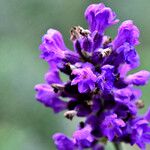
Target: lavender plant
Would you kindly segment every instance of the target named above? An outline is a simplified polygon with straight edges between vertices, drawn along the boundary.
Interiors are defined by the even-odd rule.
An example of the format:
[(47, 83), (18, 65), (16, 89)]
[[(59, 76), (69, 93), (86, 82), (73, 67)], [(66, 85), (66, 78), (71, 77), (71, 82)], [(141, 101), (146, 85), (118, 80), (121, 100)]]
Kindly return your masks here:
[[(49, 71), (46, 73), (45, 78), (46, 83), (35, 85), (36, 95), (36, 99), (47, 107), (50, 107), (56, 113), (63, 111), (65, 117), (71, 120), (76, 116), (85, 118), (85, 121), (80, 122), (77, 129), (71, 138), (68, 137), (62, 133), (57, 133), (52, 136), (58, 150), (80, 150), (88, 148), (95, 150), (104, 150), (107, 141), (114, 143), (116, 150), (121, 150), (120, 143), (123, 142), (138, 145), (141, 150), (146, 150), (146, 143), (150, 143), (150, 109), (143, 115), (138, 115), (138, 109), (143, 108), (144, 104), (140, 98), (142, 94), (138, 86), (144, 86), (150, 78), (150, 72), (143, 70), (128, 76), (128, 72), (136, 68), (140, 65), (140, 61), (139, 56), (135, 48), (139, 43), (139, 30), (131, 20), (124, 21), (119, 27), (117, 36), (113, 39), (105, 34), (105, 30), (119, 21), (116, 17), (116, 14), (108, 7), (101, 3), (99, 4), (93, 4), (88, 7), (85, 12), (85, 17), (89, 27), (89, 29), (84, 29), (79, 26), (73, 26), (70, 32), (71, 36), (70, 38), (73, 43), (74, 49), (73, 51), (68, 49), (65, 45), (61, 33), (54, 29), (49, 29), (42, 39), (42, 43), (40, 46), (41, 53), (40, 57), (48, 63), (50, 67)], [(60, 72), (68, 76), (68, 81), (62, 81), (60, 77)]]

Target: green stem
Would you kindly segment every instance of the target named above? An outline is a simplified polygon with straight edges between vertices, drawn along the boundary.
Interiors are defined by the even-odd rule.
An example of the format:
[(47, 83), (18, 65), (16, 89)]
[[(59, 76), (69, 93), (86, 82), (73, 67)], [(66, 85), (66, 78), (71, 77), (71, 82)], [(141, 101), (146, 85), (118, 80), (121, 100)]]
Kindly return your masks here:
[(115, 150), (123, 150), (122, 147), (120, 143), (114, 143)]

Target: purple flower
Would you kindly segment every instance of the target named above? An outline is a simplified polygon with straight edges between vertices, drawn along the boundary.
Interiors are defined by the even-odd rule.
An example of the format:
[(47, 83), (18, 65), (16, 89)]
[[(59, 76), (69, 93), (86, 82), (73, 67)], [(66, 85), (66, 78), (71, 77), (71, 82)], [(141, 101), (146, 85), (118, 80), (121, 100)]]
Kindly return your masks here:
[(61, 111), (65, 109), (66, 107), (66, 102), (64, 102), (58, 98), (58, 96), (48, 84), (40, 84), (38, 85), (35, 86), (36, 93), (37, 91), (36, 98), (37, 100), (42, 103), (47, 107), (51, 107), (52, 108), (55, 113), (56, 111), (56, 113)]
[(105, 93), (105, 92), (108, 93), (109, 92), (110, 93), (113, 89), (114, 77), (113, 73), (114, 75), (114, 66), (108, 65), (106, 65), (102, 67), (101, 70), (102, 73), (101, 74), (98, 78), (98, 82), (97, 80), (100, 89)]
[(76, 76), (75, 77), (72, 81), (71, 84), (73, 85), (78, 84), (78, 89), (80, 93), (84, 93), (94, 90), (95, 86), (96, 78), (96, 76), (89, 67), (85, 67), (87, 68), (75, 69), (73, 70), (72, 74)]
[(148, 81), (150, 78), (150, 72), (143, 70), (141, 71), (140, 71), (131, 75), (127, 76), (128, 77), (124, 80), (129, 84), (132, 84), (138, 86), (144, 85), (148, 83)]
[(79, 147), (83, 148), (87, 148), (91, 146), (93, 141), (94, 141), (94, 137), (91, 135), (91, 131), (92, 129), (88, 124), (87, 126), (74, 132), (73, 137), (73, 138), (75, 142), (78, 146)]
[(146, 143), (149, 143), (150, 145), (150, 127), (147, 125), (149, 124), (147, 120), (141, 118), (140, 120), (140, 118), (133, 121), (133, 123), (132, 128), (131, 126), (132, 130), (132, 136), (131, 134), (132, 140), (132, 144), (136, 143), (141, 149), (142, 150), (146, 150)]
[(82, 47), (84, 51), (88, 52), (92, 52), (93, 44), (93, 39), (91, 37), (87, 37), (85, 38), (80, 42), (82, 42), (81, 47)]
[(52, 70), (48, 72), (45, 74), (45, 79), (48, 84), (57, 83), (61, 83), (62, 82), (59, 76), (59, 74), (58, 70)]
[(116, 89), (114, 90), (114, 94), (115, 100), (119, 102), (123, 102), (124, 100), (124, 102), (133, 101), (139, 99), (141, 96), (141, 91), (133, 88), (131, 87), (125, 87), (127, 88), (120, 89)]
[(135, 115), (137, 112), (137, 108), (135, 104), (135, 102), (137, 99), (138, 101), (141, 96), (141, 91), (136, 89), (134, 89), (131, 87), (126, 87), (128, 88), (118, 89), (114, 90), (114, 95), (115, 101), (116, 101), (121, 104), (127, 107), (129, 112), (133, 115)]
[(106, 28), (110, 27), (110, 26), (115, 24), (118, 23), (119, 20), (116, 19), (116, 15), (115, 14), (109, 7), (104, 7), (106, 6), (102, 3), (98, 4), (93, 4), (89, 6), (88, 7), (85, 12), (85, 17), (89, 25), (89, 27), (91, 31), (92, 32), (96, 30), (100, 32), (101, 33), (103, 33), (104, 32)]
[(124, 127), (126, 126), (124, 125), (126, 125), (124, 121), (120, 119), (118, 119), (116, 114), (111, 114), (113, 115), (109, 115), (105, 117), (104, 121), (103, 121), (101, 126), (103, 134), (111, 141), (116, 137), (114, 136), (119, 136), (123, 133), (122, 132), (121, 128)]
[(118, 67), (118, 71), (120, 75), (121, 78), (124, 78), (128, 72), (136, 68), (140, 65), (140, 59), (138, 54), (135, 48), (128, 43), (125, 43), (117, 49), (115, 51), (115, 55), (114, 57), (112, 56), (113, 57), (109, 63), (113, 64)]
[(41, 52), (42, 52), (40, 57), (46, 61), (49, 62), (53, 61), (58, 62), (56, 63), (63, 61), (61, 60), (66, 60), (71, 62), (72, 63), (73, 63), (79, 60), (79, 55), (69, 50), (68, 49), (65, 45), (63, 39), (63, 38), (60, 32), (56, 30), (52, 29), (49, 29), (46, 34), (42, 37), (42, 43), (39, 48), (40, 48)]
[(122, 72), (126, 72), (126, 73), (131, 70), (134, 69), (139, 66), (140, 63), (138, 54), (137, 53), (134, 47), (128, 44), (129, 43), (125, 43), (117, 49), (116, 52), (118, 55), (116, 59), (115, 63), (119, 63), (119, 65), (124, 64), (126, 65), (122, 65), (126, 67), (126, 69)]
[(58, 60), (63, 58), (65, 57), (64, 55), (64, 51), (67, 49), (64, 43), (61, 33), (58, 31), (53, 29), (49, 29), (47, 32), (47, 34), (45, 34), (42, 38), (42, 44), (40, 45), (40, 49), (42, 53), (41, 56), (41, 58), (45, 60), (46, 61), (57, 60), (58, 58)]
[(122, 45), (127, 42), (128, 43), (133, 46), (138, 45), (139, 43), (139, 30), (133, 23), (133, 21), (129, 20), (125, 21), (121, 24), (121, 25), (118, 30), (118, 34), (116, 38), (114, 39), (113, 44), (114, 49), (116, 49), (120, 47)]

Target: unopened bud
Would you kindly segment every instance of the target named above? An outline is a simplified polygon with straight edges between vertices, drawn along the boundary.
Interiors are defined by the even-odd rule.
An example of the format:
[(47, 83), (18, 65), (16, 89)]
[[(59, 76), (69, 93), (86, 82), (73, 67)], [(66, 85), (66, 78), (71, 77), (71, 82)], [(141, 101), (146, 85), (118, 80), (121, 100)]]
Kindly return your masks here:
[(65, 112), (64, 115), (67, 119), (72, 120), (73, 118), (77, 113), (75, 110), (72, 110)]
[(144, 102), (142, 100), (138, 100), (136, 103), (137, 108), (142, 109), (144, 106)]

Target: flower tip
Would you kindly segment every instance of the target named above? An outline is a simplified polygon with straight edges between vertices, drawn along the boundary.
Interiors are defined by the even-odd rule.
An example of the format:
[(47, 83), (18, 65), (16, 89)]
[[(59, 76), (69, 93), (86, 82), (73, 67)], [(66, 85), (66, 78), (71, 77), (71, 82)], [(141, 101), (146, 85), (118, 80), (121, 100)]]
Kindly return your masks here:
[(131, 30), (132, 28), (133, 31), (138, 33), (139, 36), (140, 32), (138, 28), (133, 21), (134, 20), (127, 20), (125, 21), (121, 24), (120, 28), (123, 28)]
[(40, 86), (39, 84), (38, 84), (34, 86), (34, 90), (37, 91), (39, 90)]
[(93, 4), (88, 7), (85, 12), (85, 17), (89, 25), (90, 31), (92, 32), (98, 30), (102, 35), (106, 29), (112, 25), (116, 24), (119, 21), (116, 18), (116, 14), (113, 12), (111, 8), (107, 7), (104, 7), (106, 6), (102, 3), (98, 3), (100, 4)]
[(104, 8), (105, 7), (104, 3), (95, 3), (97, 4), (92, 4), (87, 7), (87, 9), (86, 9), (84, 14), (86, 19), (88, 18), (88, 14), (93, 11), (97, 9), (99, 10)]
[(55, 133), (52, 137), (53, 140), (57, 140), (57, 139), (64, 134), (61, 133)]

